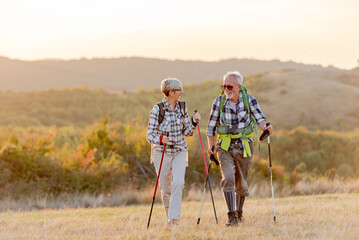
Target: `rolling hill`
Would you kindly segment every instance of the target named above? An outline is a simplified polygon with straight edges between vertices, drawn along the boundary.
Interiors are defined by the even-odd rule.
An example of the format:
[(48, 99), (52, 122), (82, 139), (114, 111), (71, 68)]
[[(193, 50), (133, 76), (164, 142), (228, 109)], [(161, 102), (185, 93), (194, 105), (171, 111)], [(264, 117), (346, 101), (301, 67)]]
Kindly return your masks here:
[(267, 61), (262, 61), (251, 59), (230, 59), (213, 62), (196, 61), (170, 60), (156, 59), (136, 57), (127, 58), (127, 57), (108, 59), (49, 60), (27, 61), (10, 59), (5, 57), (0, 57), (0, 90), (6, 90), (21, 91), (69, 88), (80, 86), (87, 86), (90, 88), (98, 88), (113, 92), (124, 90), (134, 90), (140, 88), (146, 89), (152, 87), (158, 87), (161, 80), (169, 76), (178, 78), (184, 83), (199, 83), (206, 80), (217, 79), (221, 79), (224, 73), (231, 70), (239, 70), (243, 75), (254, 74), (260, 72), (270, 72), (285, 69), (305, 70), (308, 69), (327, 69), (318, 65), (308, 65), (291, 62), (282, 62), (277, 60)]
[(263, 111), (267, 113), (268, 118), (275, 120), (281, 127), (286, 126), (304, 125), (309, 126), (323, 126), (330, 129), (349, 129), (358, 128), (359, 120), (359, 74), (345, 74), (339, 71), (331, 70), (309, 69), (311, 70), (289, 71), (279, 71), (263, 74), (262, 81), (270, 82), (270, 89), (261, 91), (260, 95), (264, 100), (261, 104)]
[[(344, 130), (357, 128), (359, 121), (359, 73), (357, 69), (347, 70), (288, 62), (272, 61), (243, 60), (233, 59), (216, 62), (182, 61), (173, 61), (156, 59), (136, 58), (101, 59), (84, 59), (67, 61), (57, 60), (47, 60), (30, 62), (0, 58), (0, 97), (0, 125), (46, 125), (81, 125), (93, 122), (102, 117), (109, 116), (123, 122), (139, 115), (146, 118), (149, 110), (156, 101), (160, 101), (161, 95), (158, 88), (161, 80), (170, 74), (179, 78), (184, 83), (185, 93), (182, 99), (186, 101), (190, 110), (197, 109), (202, 113), (204, 120), (201, 125), (205, 126), (212, 101), (218, 93), (222, 74), (231, 69), (239, 69), (245, 77), (245, 82), (250, 92), (254, 93), (268, 119), (276, 124), (277, 129), (284, 128), (288, 129), (302, 124), (313, 129), (339, 129)], [(87, 85), (89, 88), (73, 88), (79, 85)], [(137, 91), (123, 91), (126, 90), (137, 89)], [(94, 88), (103, 90), (91, 90)]]

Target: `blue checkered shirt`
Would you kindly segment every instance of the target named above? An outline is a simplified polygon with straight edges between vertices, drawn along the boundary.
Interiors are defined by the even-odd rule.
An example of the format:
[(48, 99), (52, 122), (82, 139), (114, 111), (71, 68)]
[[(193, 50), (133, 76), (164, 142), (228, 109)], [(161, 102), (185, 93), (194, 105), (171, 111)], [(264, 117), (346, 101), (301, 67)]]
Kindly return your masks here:
[(159, 108), (157, 104), (154, 106), (150, 113), (150, 117), (148, 125), (147, 135), (147, 139), (151, 144), (155, 144), (154, 151), (162, 151), (163, 146), (159, 145), (160, 143), (160, 137), (161, 135), (165, 136), (167, 131), (169, 134), (169, 141), (166, 148), (166, 154), (175, 154), (181, 151), (187, 151), (188, 147), (184, 136), (192, 136), (194, 132), (196, 126), (192, 124), (191, 120), (189, 118), (188, 112), (186, 107), (184, 114), (184, 117), (182, 117), (181, 109), (179, 104), (177, 101), (174, 112), (172, 108), (164, 97), (162, 101), (164, 104), (164, 111), (165, 115), (161, 124), (159, 126), (158, 120), (159, 112)]
[[(251, 120), (250, 116), (245, 108), (243, 100), (242, 93), (240, 92), (239, 98), (236, 105), (236, 112), (230, 107), (228, 101), (229, 101), (227, 97), (224, 104), (223, 111), (224, 117), (227, 125), (231, 127), (235, 127), (238, 129), (242, 129), (250, 125)], [(207, 136), (215, 136), (216, 134), (217, 120), (219, 120), (220, 126), (225, 126), (223, 122), (222, 117), (219, 119), (220, 100), (222, 96), (218, 96), (214, 101), (212, 107), (208, 124), (207, 132)], [(259, 106), (256, 99), (252, 95), (248, 94), (250, 108), (253, 114), (255, 120), (258, 124), (262, 121), (266, 119)]]

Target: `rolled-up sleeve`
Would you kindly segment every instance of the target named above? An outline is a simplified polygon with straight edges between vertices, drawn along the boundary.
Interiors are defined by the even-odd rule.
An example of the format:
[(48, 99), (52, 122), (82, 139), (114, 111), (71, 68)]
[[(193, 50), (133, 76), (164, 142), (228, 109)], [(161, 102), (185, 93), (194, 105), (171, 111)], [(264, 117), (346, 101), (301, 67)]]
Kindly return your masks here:
[(266, 120), (266, 118), (261, 110), (257, 101), (253, 96), (248, 94), (249, 98), (250, 107), (256, 122), (258, 124), (264, 120)]
[(184, 120), (185, 124), (184, 125), (183, 132), (184, 136), (193, 136), (194, 134), (194, 132), (196, 125), (193, 125), (189, 117), (188, 110), (186, 106)]
[(222, 97), (218, 96), (214, 101), (212, 106), (210, 115), (208, 123), (207, 132), (207, 136), (215, 136), (216, 134), (216, 128), (219, 115), (219, 111), (220, 99)]
[(160, 137), (157, 132), (158, 127), (159, 125), (158, 120), (159, 112), (159, 108), (156, 104), (150, 112), (150, 115), (147, 132), (147, 138), (148, 142), (156, 144), (160, 144)]

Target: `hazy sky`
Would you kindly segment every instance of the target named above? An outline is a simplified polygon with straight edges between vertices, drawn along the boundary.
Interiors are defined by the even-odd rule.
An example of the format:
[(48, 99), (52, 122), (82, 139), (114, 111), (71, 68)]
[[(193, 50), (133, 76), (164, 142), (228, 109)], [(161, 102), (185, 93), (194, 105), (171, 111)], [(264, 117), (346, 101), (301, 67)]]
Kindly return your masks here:
[(186, 59), (217, 60), (227, 58), (252, 58), (264, 60), (275, 59), (334, 66), (349, 69), (357, 66), (359, 57), (359, 0), (188, 0), (124, 0), (0, 0), (0, 56), (22, 59), (65, 58), (63, 59), (78, 58), (136, 56), (157, 57), (171, 59)]

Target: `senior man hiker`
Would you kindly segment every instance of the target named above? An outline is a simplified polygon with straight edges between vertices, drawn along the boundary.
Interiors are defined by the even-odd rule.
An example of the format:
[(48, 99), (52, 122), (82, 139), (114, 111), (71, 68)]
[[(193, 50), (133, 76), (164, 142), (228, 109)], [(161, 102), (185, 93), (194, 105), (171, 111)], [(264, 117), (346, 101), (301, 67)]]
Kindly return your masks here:
[[(211, 111), (207, 129), (208, 149), (208, 154), (210, 155), (218, 151), (218, 158), (220, 163), (222, 176), (221, 186), (228, 209), (228, 221), (224, 226), (232, 226), (236, 225), (243, 220), (243, 206), (245, 197), (249, 195), (247, 179), (254, 152), (253, 143), (253, 131), (257, 123), (260, 129), (264, 130), (268, 129), (270, 135), (273, 131), (272, 125), (266, 126), (267, 121), (256, 100), (253, 96), (246, 93), (246, 89), (243, 85), (243, 78), (240, 73), (236, 72), (229, 72), (224, 75), (222, 88), (224, 91), (224, 95), (219, 96), (214, 100)], [(216, 133), (218, 134), (218, 140), (215, 147)], [(212, 152), (212, 146), (216, 149)]]
[[(180, 219), (180, 215), (182, 199), (182, 195), (185, 181), (185, 173), (188, 155), (188, 147), (184, 136), (193, 136), (197, 122), (202, 118), (198, 112), (193, 114), (190, 121), (188, 112), (184, 102), (180, 102), (180, 96), (184, 94), (181, 82), (177, 79), (173, 78), (163, 79), (161, 86), (161, 91), (164, 96), (162, 101), (154, 106), (150, 113), (150, 117), (148, 125), (147, 136), (147, 140), (151, 143), (154, 150), (152, 156), (156, 171), (159, 176), (159, 184), (161, 191), (163, 204), (168, 220), (168, 224), (171, 225)], [(161, 171), (159, 174), (159, 170), (164, 143), (166, 146)]]

